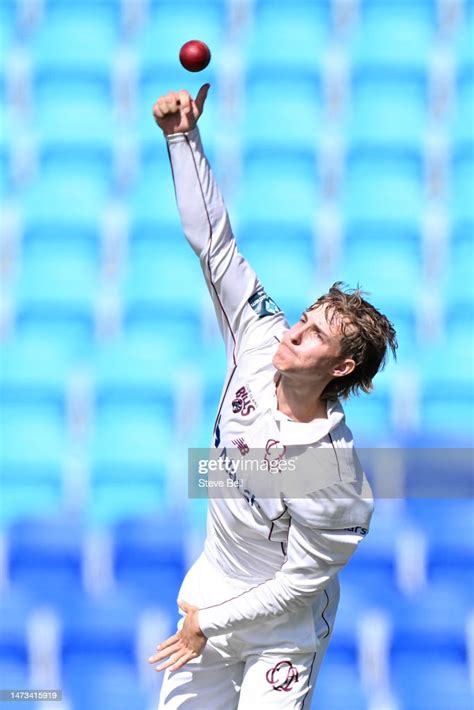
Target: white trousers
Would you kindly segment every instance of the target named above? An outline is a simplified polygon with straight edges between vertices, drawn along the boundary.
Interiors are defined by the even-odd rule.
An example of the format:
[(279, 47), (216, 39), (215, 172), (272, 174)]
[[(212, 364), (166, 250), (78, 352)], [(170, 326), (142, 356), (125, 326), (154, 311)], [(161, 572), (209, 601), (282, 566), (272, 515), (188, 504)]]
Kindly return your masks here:
[[(201, 656), (174, 672), (165, 671), (162, 685), (158, 710), (249, 710), (278, 708), (282, 710), (309, 710), (317, 676), (329, 642), (339, 598), (338, 592), (331, 595), (325, 609), (325, 634), (311, 635), (316, 644), (291, 641), (292, 615), (288, 614), (288, 628), (281, 624), (281, 618), (275, 626), (272, 620), (253, 624), (253, 629), (210, 637)], [(216, 603), (216, 594), (224, 599), (235, 595), (237, 588), (229, 589), (229, 578), (224, 578), (201, 556), (186, 576), (180, 591), (180, 598), (199, 607)], [(180, 618), (178, 629), (183, 625)]]

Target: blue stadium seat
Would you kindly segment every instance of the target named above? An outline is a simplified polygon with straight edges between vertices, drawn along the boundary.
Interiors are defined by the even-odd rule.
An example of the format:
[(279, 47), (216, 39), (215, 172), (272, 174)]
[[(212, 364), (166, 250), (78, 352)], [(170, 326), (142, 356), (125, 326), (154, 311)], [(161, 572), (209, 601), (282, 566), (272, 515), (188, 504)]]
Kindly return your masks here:
[(30, 341), (13, 336), (2, 343), (0, 378), (0, 388), (23, 388), (36, 387), (63, 392), (72, 369), (73, 362), (61, 343), (38, 340)]
[[(420, 426), (424, 435), (428, 435), (433, 439), (437, 439), (438, 445), (471, 447), (474, 440), (474, 426), (472, 418), (472, 411), (474, 396), (473, 382), (472, 378), (464, 382), (450, 383), (441, 381), (426, 384), (422, 392), (420, 416)], [(456, 412), (455, 420), (446, 416), (446, 412), (451, 410)]]
[(65, 402), (61, 392), (38, 389), (16, 390), (10, 391), (6, 387), (2, 393), (2, 459), (6, 464), (45, 465), (54, 467), (61, 461), (65, 451)]
[(73, 309), (60, 306), (51, 306), (39, 304), (25, 304), (18, 308), (15, 317), (15, 335), (25, 348), (31, 351), (38, 347), (38, 357), (50, 350), (54, 352), (54, 357), (64, 358), (72, 362), (86, 359), (94, 337), (94, 331), (93, 316), (89, 309), (85, 310), (77, 308)]
[(391, 393), (386, 389), (378, 389), (375, 381), (375, 389), (369, 396), (362, 394), (358, 397), (353, 397), (343, 404), (350, 427), (359, 446), (382, 446), (389, 447), (394, 445), (394, 438), (392, 414)]
[(249, 221), (239, 228), (238, 243), (239, 250), (249, 262), (267, 292), (285, 312), (299, 319), (303, 310), (316, 300), (318, 294), (316, 280), (316, 265), (310, 225), (305, 226), (283, 221), (274, 225), (270, 222)]
[[(109, 710), (121, 710), (125, 707), (129, 710), (143, 710), (147, 705), (149, 699), (143, 689), (139, 688), (139, 680), (133, 664), (114, 660), (104, 661), (98, 660), (93, 653), (91, 660), (85, 652), (80, 659), (67, 662), (65, 674), (64, 696), (71, 701), (74, 710), (100, 710), (105, 707)], [(155, 671), (150, 667), (150, 673)]]
[(6, 54), (16, 39), (17, 31), (17, 5), (16, 0), (3, 0), (0, 6), (0, 45), (2, 48), (2, 53)]
[(86, 688), (86, 676), (90, 679), (91, 685), (88, 689), (92, 702), (98, 703), (96, 684), (102, 671), (112, 664), (115, 665), (115, 673), (119, 668), (124, 672), (135, 670), (135, 639), (139, 616), (143, 609), (143, 605), (139, 600), (120, 588), (115, 588), (96, 598), (85, 596), (73, 598), (69, 604), (65, 604), (62, 613), (63, 630), (61, 655), (65, 689), (75, 694)]
[(64, 169), (44, 176), (40, 175), (31, 184), (25, 192), (22, 202), (25, 216), (29, 221), (74, 221), (90, 224), (97, 224), (101, 217), (110, 193), (110, 187), (109, 180), (99, 175), (70, 171), (63, 165)]
[(446, 579), (437, 584), (433, 584), (409, 597), (401, 598), (398, 604), (393, 604), (392, 609), (393, 634), (392, 649), (393, 661), (407, 653), (428, 654), (444, 654), (445, 658), (464, 663), (466, 656), (465, 638), (467, 617), (472, 607), (469, 589), (457, 588), (450, 580)]
[(456, 52), (459, 65), (474, 63), (474, 47), (473, 43), (474, 35), (474, 6), (471, 0), (466, 0), (462, 7), (463, 12), (456, 43)]
[(168, 470), (173, 458), (173, 412), (170, 408), (169, 393), (159, 389), (141, 391), (137, 388), (129, 391), (123, 390), (99, 391), (96, 406), (95, 426), (89, 447), (91, 469), (90, 496), (86, 511), (91, 521), (108, 524), (116, 520), (160, 507), (166, 495)]
[(472, 229), (474, 222), (474, 143), (469, 144), (462, 144), (454, 151), (452, 165), (451, 198), (450, 205), (454, 218), (457, 223), (462, 222), (467, 222)]
[(308, 180), (307, 176), (288, 176), (281, 174), (266, 175), (262, 180), (262, 176), (252, 177), (243, 180), (237, 192), (234, 211), (239, 221), (284, 222), (290, 221), (305, 228), (313, 224), (319, 199), (317, 182)]
[[(446, 330), (456, 331), (455, 335), (461, 335), (464, 331), (466, 346), (472, 336), (472, 324), (474, 308), (474, 256), (473, 239), (474, 221), (470, 223), (466, 221), (458, 224), (454, 229), (449, 247), (448, 263), (442, 284), (446, 322)], [(455, 353), (455, 342), (452, 347)]]
[(174, 366), (178, 368), (188, 362), (192, 361), (200, 347), (201, 342), (200, 333), (200, 319), (192, 305), (188, 308), (179, 307), (172, 308), (168, 305), (159, 302), (131, 300), (125, 313), (124, 324), (124, 331), (125, 337), (151, 355), (156, 352), (158, 366), (162, 357), (169, 367), (174, 357)]
[(62, 507), (64, 500), (63, 481), (63, 471), (59, 462), (55, 464), (43, 463), (18, 463), (2, 462), (2, 470), (0, 480), (0, 484), (2, 504), (0, 508), (0, 525), (9, 525), (17, 521), (28, 520), (31, 516), (53, 514)]
[[(111, 0), (90, 0), (73, 4), (63, 1), (52, 0), (47, 2), (44, 18), (30, 40), (30, 47), (34, 64), (42, 69), (58, 67), (99, 67), (110, 68), (119, 37), (120, 4)], [(78, 51), (78, 47), (85, 50), (86, 46), (88, 51)]]
[(96, 386), (100, 389), (118, 388), (123, 387), (130, 391), (135, 387), (145, 391), (148, 387), (151, 391), (161, 388), (167, 393), (174, 391), (175, 383), (173, 375), (180, 352), (182, 353), (182, 345), (173, 343), (170, 338), (164, 337), (160, 340), (160, 347), (156, 347), (157, 343), (151, 335), (148, 339), (145, 333), (142, 339), (138, 338), (132, 339), (120, 338), (98, 348), (94, 354), (93, 369)]
[(15, 523), (9, 527), (9, 556), (10, 574), (13, 584), (28, 590), (37, 605), (48, 604), (58, 609), (68, 606), (81, 589), (82, 541), (84, 526), (79, 518), (69, 514), (44, 516)]
[(162, 506), (158, 516), (138, 518), (118, 524), (114, 529), (115, 551), (115, 572), (116, 578), (121, 587), (129, 589), (146, 603), (161, 609), (172, 618), (178, 616), (176, 601), (179, 589), (185, 573), (184, 544), (186, 535), (184, 516), (184, 511), (166, 511)]
[(423, 204), (423, 163), (421, 154), (418, 150), (394, 147), (390, 149), (367, 145), (354, 148), (347, 156), (347, 171), (343, 186), (342, 207), (347, 220), (384, 220), (412, 224), (417, 223), (420, 217)]
[(38, 138), (40, 145), (70, 144), (78, 146), (90, 146), (100, 150), (103, 146), (106, 150), (119, 130), (114, 110), (111, 76), (108, 71), (101, 68), (84, 68), (72, 66), (68, 68), (35, 69), (33, 81), (34, 97), (34, 133)]
[[(160, 162), (148, 161), (143, 164), (137, 179), (126, 198), (130, 211), (132, 222), (145, 222), (149, 224), (172, 224), (174, 228), (178, 223), (178, 214), (173, 182), (170, 167)], [(162, 137), (157, 133), (156, 140), (163, 141)]]
[(131, 231), (128, 253), (128, 271), (123, 290), (125, 301), (151, 301), (161, 303), (168, 308), (174, 307), (194, 309), (197, 317), (207, 292), (201, 271), (198, 258), (187, 243), (181, 228), (164, 224), (139, 228)]
[(360, 677), (357, 670), (355, 656), (351, 659), (341, 660), (336, 657), (333, 661), (330, 643), (326, 656), (323, 661), (317, 681), (311, 709), (326, 708), (334, 710), (367, 710), (367, 697), (363, 690)]
[[(466, 145), (474, 143), (474, 57), (471, 64), (461, 64), (458, 70), (458, 74), (455, 87), (456, 94), (451, 129), (453, 132), (455, 141), (460, 144)], [(471, 47), (474, 42), (474, 35), (470, 41)]]
[(274, 0), (258, 0), (255, 6), (254, 17), (245, 48), (245, 54), (251, 66), (263, 65), (298, 66), (314, 66), (322, 61), (328, 42), (331, 27), (330, 2), (309, 3), (304, 1), (298, 1), (291, 4), (279, 3)]
[(458, 282), (455, 270), (450, 274), (445, 291), (444, 332), (441, 338), (434, 343), (428, 342), (419, 350), (419, 371), (422, 384), (432, 391), (436, 391), (437, 385), (450, 383), (459, 388), (472, 388), (473, 376), (472, 352), (473, 346), (473, 317), (474, 313), (473, 304), (474, 298), (467, 293), (472, 284), (461, 274), (466, 274), (472, 267), (468, 260), (465, 264), (461, 262), (462, 256), (469, 258), (470, 246), (465, 249), (460, 247), (457, 260), (460, 276)]
[[(27, 623), (28, 615), (34, 607), (34, 600), (29, 594), (27, 590), (11, 586), (3, 590), (0, 599), (0, 676), (2, 680), (2, 685), (7, 686), (6, 680), (8, 679), (8, 688), (29, 688), (28, 650), (27, 645)], [(15, 685), (18, 681), (19, 685)]]
[(20, 273), (14, 287), (16, 304), (20, 307), (24, 304), (36, 303), (65, 305), (92, 310), (97, 296), (100, 269), (99, 256), (99, 236), (96, 230), (88, 225), (76, 224), (68, 220), (67, 222), (37, 224), (26, 230), (23, 241)]
[[(407, 502), (407, 512), (410, 519), (426, 534), (428, 549), (428, 567), (429, 579), (435, 584), (450, 579), (455, 586), (456, 579), (474, 582), (474, 505), (472, 499), (473, 487), (472, 470), (473, 456), (469, 450), (446, 450), (437, 455), (435, 448), (428, 458), (428, 466), (432, 481), (431, 498), (410, 498)], [(434, 485), (438, 476), (437, 465), (437, 458), (444, 470), (441, 471), (448, 488), (450, 479), (454, 479), (451, 490), (445, 490), (444, 495), (452, 494), (451, 498), (442, 498)], [(455, 497), (455, 479), (462, 474), (467, 480), (465, 498)], [(472, 585), (465, 584), (463, 588), (467, 591)], [(429, 487), (425, 496), (430, 494)], [(467, 485), (470, 481), (470, 491)], [(451, 465), (447, 468), (448, 460)]]
[(375, 65), (355, 70), (352, 80), (352, 96), (351, 107), (346, 127), (348, 144), (354, 147), (359, 143), (384, 147), (396, 146), (412, 148), (421, 148), (427, 127), (428, 109), (428, 78), (426, 73), (421, 71), (382, 67)]
[(435, 4), (429, 0), (409, 4), (401, 0), (380, 3), (376, 0), (362, 0), (359, 25), (354, 35), (351, 50), (354, 65), (358, 66), (365, 63), (385, 65), (422, 68), (426, 66), (435, 40), (436, 22)]
[[(320, 74), (311, 66), (303, 65), (293, 69), (271, 66), (249, 68), (246, 80), (245, 114), (241, 128), (243, 145), (249, 148), (267, 146), (269, 151), (273, 148), (288, 149), (288, 142), (291, 136), (291, 150), (314, 150), (323, 134), (323, 100)], [(295, 110), (299, 118), (295, 124)], [(271, 120), (269, 116), (269, 106), (271, 106)]]
[(449, 706), (454, 707), (458, 710), (469, 710), (472, 706), (473, 696), (468, 677), (468, 671), (465, 663), (445, 657), (444, 653), (430, 653), (425, 650), (422, 654), (408, 653), (393, 661), (391, 668), (392, 681), (396, 697), (399, 701), (403, 710), (443, 710)]

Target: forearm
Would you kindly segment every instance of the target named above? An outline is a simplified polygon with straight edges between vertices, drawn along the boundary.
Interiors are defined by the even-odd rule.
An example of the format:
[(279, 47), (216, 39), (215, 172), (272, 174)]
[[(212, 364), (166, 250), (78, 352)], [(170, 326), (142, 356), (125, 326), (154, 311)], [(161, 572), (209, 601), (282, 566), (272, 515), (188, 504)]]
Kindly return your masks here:
[(222, 248), (224, 244), (233, 242), (233, 237), (226, 208), (220, 190), (203, 150), (198, 127), (186, 133), (173, 134), (166, 137), (171, 165), (178, 208), (184, 232), (194, 251), (202, 258), (212, 249)]
[(293, 559), (288, 560), (273, 578), (243, 593), (220, 604), (201, 609), (198, 614), (199, 624), (204, 634), (209, 637), (248, 627), (255, 623), (285, 614), (294, 612), (312, 603), (318, 593), (323, 591), (329, 583), (348, 561), (362, 538), (361, 535), (344, 531), (326, 531), (318, 532), (319, 542), (318, 547), (308, 548), (301, 538), (294, 543)]

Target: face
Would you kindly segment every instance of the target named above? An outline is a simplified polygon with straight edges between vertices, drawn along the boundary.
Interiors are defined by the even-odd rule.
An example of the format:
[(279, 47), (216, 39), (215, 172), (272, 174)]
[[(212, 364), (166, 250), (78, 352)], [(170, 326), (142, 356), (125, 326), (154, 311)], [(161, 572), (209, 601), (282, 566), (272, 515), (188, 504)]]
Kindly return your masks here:
[(349, 358), (341, 358), (341, 331), (336, 319), (330, 326), (326, 319), (326, 307), (319, 306), (311, 310), (305, 311), (299, 321), (285, 333), (273, 358), (273, 364), (276, 369), (285, 374), (305, 375), (320, 380), (327, 379), (348, 374), (354, 368), (354, 361)]

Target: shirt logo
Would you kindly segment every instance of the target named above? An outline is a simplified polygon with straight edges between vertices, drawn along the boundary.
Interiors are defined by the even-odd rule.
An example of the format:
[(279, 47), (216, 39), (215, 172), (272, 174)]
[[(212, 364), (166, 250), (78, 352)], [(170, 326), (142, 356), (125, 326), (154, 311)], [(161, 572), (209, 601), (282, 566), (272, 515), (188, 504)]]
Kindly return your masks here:
[(259, 318), (280, 313), (281, 309), (266, 293), (262, 286), (248, 299), (248, 302)]
[(286, 446), (282, 445), (279, 440), (269, 439), (266, 444), (265, 448), (265, 452), (264, 460), (266, 461), (270, 471), (273, 473), (277, 473), (280, 469), (280, 462), (284, 459), (286, 451)]
[(297, 668), (288, 660), (281, 660), (274, 667), (267, 671), (266, 676), (267, 682), (277, 691), (284, 691), (286, 692), (291, 690), (291, 686), (299, 680), (299, 676)]
[(250, 450), (248, 445), (246, 443), (242, 437), (232, 440), (232, 442), (239, 450), (242, 456), (244, 456), (248, 454)]
[(249, 388), (244, 386), (236, 390), (235, 397), (232, 402), (232, 409), (235, 414), (240, 413), (242, 416), (246, 416), (256, 409), (255, 402), (251, 396)]

